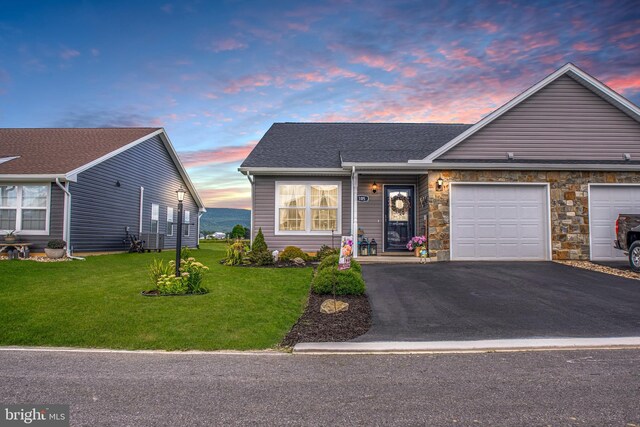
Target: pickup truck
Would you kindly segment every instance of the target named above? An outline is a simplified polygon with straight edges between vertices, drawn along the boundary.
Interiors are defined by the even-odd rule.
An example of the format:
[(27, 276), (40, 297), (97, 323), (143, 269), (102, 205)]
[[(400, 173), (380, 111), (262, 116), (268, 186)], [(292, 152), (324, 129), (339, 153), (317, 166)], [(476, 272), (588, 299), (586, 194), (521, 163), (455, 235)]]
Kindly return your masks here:
[(615, 223), (616, 240), (614, 240), (614, 248), (624, 251), (625, 254), (628, 254), (630, 266), (633, 271), (640, 272), (640, 215), (634, 214), (620, 214)]

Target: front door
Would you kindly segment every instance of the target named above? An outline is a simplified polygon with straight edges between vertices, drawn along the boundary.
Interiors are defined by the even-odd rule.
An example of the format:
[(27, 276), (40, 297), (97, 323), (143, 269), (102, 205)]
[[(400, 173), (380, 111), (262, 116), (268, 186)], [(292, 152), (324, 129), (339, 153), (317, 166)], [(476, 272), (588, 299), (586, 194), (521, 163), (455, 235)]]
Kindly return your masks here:
[(385, 186), (384, 215), (384, 237), (385, 235), (384, 247), (385, 251), (407, 251), (406, 245), (414, 234), (414, 186), (407, 186), (395, 185), (393, 186)]

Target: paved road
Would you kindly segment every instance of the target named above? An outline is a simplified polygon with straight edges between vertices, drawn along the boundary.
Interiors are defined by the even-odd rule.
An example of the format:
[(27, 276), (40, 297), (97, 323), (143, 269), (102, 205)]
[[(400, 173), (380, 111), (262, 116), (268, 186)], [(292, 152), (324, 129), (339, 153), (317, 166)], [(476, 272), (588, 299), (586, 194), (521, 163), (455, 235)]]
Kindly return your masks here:
[(374, 341), (403, 340), (436, 341), (545, 337), (619, 337), (640, 335), (640, 282), (633, 280), (549, 262), (453, 262), (422, 265), (364, 265), (363, 272), (373, 313), (373, 325), (369, 332), (355, 341)]
[(611, 425), (640, 424), (640, 350), (555, 351), (554, 352), (418, 355), (325, 355), (321, 356), (276, 354), (253, 355), (80, 353), (0, 351), (0, 403), (70, 403), (72, 425), (108, 426), (261, 424), (328, 425), (370, 425), (393, 424), (450, 425)]

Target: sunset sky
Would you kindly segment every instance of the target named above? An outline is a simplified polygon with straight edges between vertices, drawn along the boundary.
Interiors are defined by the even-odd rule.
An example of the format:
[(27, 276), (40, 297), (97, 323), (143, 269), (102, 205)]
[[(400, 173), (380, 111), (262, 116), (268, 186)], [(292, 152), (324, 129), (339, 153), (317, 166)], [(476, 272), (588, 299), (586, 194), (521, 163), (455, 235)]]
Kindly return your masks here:
[(507, 1), (396, 2), (390, 1), (174, 1), (3, 1), (0, 5), (0, 127), (24, 127), (164, 126), (208, 207), (249, 207), (249, 183), (236, 168), (274, 121), (464, 122), (472, 123), (569, 61), (574, 63), (636, 103), (640, 102), (640, 1), (557, 2)]

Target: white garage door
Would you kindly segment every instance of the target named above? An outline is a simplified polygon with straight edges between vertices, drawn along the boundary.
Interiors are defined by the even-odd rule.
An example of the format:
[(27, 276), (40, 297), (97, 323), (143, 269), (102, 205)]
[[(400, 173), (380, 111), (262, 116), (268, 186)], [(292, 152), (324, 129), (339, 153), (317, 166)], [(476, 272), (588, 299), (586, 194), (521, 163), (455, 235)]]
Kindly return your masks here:
[(613, 241), (615, 238), (615, 221), (620, 213), (625, 213), (636, 214), (640, 213), (640, 186), (604, 186), (592, 185), (590, 188), (590, 221), (591, 255), (591, 260), (613, 260), (626, 258), (623, 252), (613, 248)]
[(547, 194), (547, 185), (511, 185), (453, 184), (451, 191), (451, 258), (455, 260), (542, 260), (549, 259), (549, 244)]

